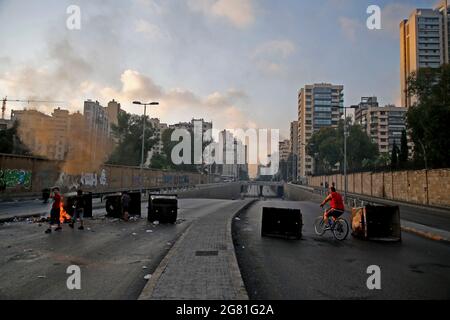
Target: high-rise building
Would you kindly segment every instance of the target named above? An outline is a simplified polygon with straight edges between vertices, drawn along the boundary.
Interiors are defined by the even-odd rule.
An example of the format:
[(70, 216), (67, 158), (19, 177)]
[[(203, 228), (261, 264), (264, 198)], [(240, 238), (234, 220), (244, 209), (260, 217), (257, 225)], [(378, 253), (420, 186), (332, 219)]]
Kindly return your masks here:
[(306, 154), (306, 147), (313, 133), (325, 127), (337, 127), (343, 114), (344, 106), (344, 87), (341, 85), (335, 85), (324, 83), (319, 84), (307, 85), (299, 91), (298, 98), (298, 129), (299, 156), (299, 170), (298, 177), (304, 177), (313, 174), (314, 170), (313, 158)]
[(371, 103), (368, 103), (367, 98), (363, 98), (360, 104), (356, 107), (355, 116), (355, 123), (361, 125), (363, 129), (371, 139), (374, 142), (378, 144), (379, 152), (382, 153), (388, 153), (392, 151), (394, 143), (400, 148), (402, 132), (406, 130), (406, 123), (405, 121), (407, 109), (390, 105), (383, 107), (379, 107), (376, 97), (371, 98)]
[(109, 102), (107, 107), (105, 108), (107, 113), (109, 122), (110, 123), (110, 127), (111, 129), (111, 125), (118, 125), (118, 120), (119, 114), (121, 111), (121, 104), (116, 101), (113, 98), (113, 100)]
[(284, 140), (279, 142), (279, 157), (280, 161), (288, 161), (289, 159), (291, 146), (290, 148), (290, 140)]
[(434, 9), (417, 9), (412, 12), (408, 19), (403, 20), (400, 24), (400, 55), (401, 87), (402, 107), (408, 108), (414, 104), (414, 97), (409, 97), (407, 90), (407, 82), (410, 75), (421, 68), (436, 68), (449, 61), (449, 37), (448, 33), (449, 25), (448, 14), (450, 11), (450, 5), (445, 11), (445, 5), (446, 1), (444, 0)]

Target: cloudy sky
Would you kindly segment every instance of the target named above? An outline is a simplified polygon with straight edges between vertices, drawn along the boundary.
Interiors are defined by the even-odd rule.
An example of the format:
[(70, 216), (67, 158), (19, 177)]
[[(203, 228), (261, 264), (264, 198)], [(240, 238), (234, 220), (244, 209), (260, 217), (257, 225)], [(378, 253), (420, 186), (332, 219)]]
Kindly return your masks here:
[[(188, 121), (194, 116), (214, 121), (216, 128), (239, 128), (256, 127), (280, 129), (282, 134), (287, 137), (289, 122), (297, 118), (297, 90), (308, 83), (325, 82), (345, 85), (345, 105), (358, 103), (361, 96), (377, 95), (383, 104), (399, 102), (399, 45), (398, 24), (416, 7), (432, 7), (437, 0), (405, 0), (123, 0), (42, 0), (38, 1), (18, 0), (0, 0), (0, 95), (15, 99), (66, 100), (62, 106), (73, 111), (81, 110), (85, 99), (99, 100), (103, 105), (112, 99), (118, 100), (126, 111), (140, 114), (141, 110), (130, 103), (134, 100), (161, 101), (161, 107), (152, 110), (152, 116), (157, 116), (166, 122)], [(368, 5), (378, 5), (382, 10), (382, 30), (369, 30), (366, 26)], [(71, 31), (66, 27), (67, 9), (71, 5), (78, 5), (81, 10), (81, 31)], [(49, 112), (53, 106), (41, 106), (40, 111)], [(15, 109), (25, 105), (10, 103)]]

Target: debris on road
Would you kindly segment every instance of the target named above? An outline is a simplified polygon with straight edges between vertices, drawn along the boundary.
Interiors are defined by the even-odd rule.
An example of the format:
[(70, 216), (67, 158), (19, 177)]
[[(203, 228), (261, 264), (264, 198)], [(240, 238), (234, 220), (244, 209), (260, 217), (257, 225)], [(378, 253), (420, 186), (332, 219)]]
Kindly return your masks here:
[(39, 279), (45, 279), (48, 277), (44, 276), (38, 276)]
[(146, 230), (146, 233), (153, 233), (153, 230)]
[(145, 281), (146, 280), (150, 280), (152, 276), (151, 274), (148, 274), (144, 276)]

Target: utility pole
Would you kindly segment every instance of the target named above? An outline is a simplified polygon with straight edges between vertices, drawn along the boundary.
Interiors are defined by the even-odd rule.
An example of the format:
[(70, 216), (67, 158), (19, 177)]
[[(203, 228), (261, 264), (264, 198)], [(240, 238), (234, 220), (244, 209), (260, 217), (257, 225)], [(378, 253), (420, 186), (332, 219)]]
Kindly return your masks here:
[(348, 186), (347, 167), (347, 145), (348, 129), (347, 124), (346, 109), (344, 106), (344, 196), (345, 202), (347, 199)]

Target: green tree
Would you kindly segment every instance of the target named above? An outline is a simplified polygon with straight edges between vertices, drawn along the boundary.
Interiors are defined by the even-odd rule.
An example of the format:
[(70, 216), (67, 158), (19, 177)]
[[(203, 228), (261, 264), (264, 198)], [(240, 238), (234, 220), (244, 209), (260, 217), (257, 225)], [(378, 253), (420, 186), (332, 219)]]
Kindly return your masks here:
[[(143, 116), (133, 115), (122, 111), (118, 116), (118, 125), (112, 125), (112, 133), (118, 144), (112, 153), (108, 162), (117, 165), (140, 166), (141, 162), (142, 146), (143, 120)], [(146, 116), (146, 125), (144, 149), (146, 154), (155, 145), (156, 141), (154, 138), (154, 132), (156, 132)]]
[(448, 137), (448, 123), (450, 123), (450, 65), (446, 64), (438, 68), (423, 68), (412, 74), (408, 80), (408, 94), (415, 97), (416, 102), (409, 109), (407, 113), (407, 120), (408, 128), (411, 129), (411, 138), (415, 145), (414, 154), (416, 162), (425, 162), (427, 158), (428, 164), (433, 167), (450, 167), (450, 140)]
[[(340, 164), (340, 169), (343, 170), (344, 148), (344, 121), (342, 120), (337, 128), (327, 127), (315, 132), (308, 143), (307, 150), (308, 155), (314, 158), (315, 162), (315, 168), (316, 174), (321, 173), (328, 173), (335, 170), (336, 166)], [(371, 140), (359, 125), (351, 125), (347, 119), (348, 130), (349, 134), (347, 140), (347, 163), (350, 170), (360, 169), (368, 165), (377, 159), (378, 155), (378, 146), (374, 143)]]
[(27, 155), (31, 154), (28, 148), (23, 144), (18, 135), (18, 130), (19, 124), (16, 120), (12, 127), (4, 130), (0, 130), (0, 153), (10, 154)]

